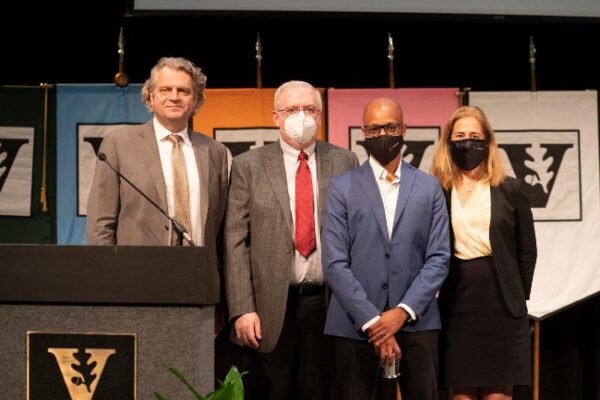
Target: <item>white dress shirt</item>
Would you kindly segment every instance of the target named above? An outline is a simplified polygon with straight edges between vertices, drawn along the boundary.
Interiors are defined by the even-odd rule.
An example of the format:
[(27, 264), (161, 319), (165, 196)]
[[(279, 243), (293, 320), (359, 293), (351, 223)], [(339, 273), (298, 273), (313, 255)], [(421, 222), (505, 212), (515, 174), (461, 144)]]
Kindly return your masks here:
[[(398, 199), (401, 176), (401, 172), (402, 160), (393, 175), (388, 175), (388, 171), (376, 161), (373, 157), (369, 157), (369, 163), (374, 173), (377, 184), (384, 208), (386, 220), (388, 236), (388, 240), (391, 240), (395, 213)], [(412, 309), (404, 303), (396, 305), (406, 310), (412, 320), (416, 319), (416, 315)], [(377, 315), (362, 326), (362, 330), (365, 331), (381, 317)]]
[[(189, 137), (187, 128), (181, 131), (175, 133), (171, 132), (159, 123), (154, 116), (153, 124), (159, 151), (162, 170), (165, 183), (168, 208), (168, 215), (174, 216), (174, 184), (172, 162), (172, 157), (173, 143), (166, 138), (171, 134), (175, 134), (183, 138), (181, 145), (184, 155), (189, 192), (189, 203), (191, 231), (190, 234), (194, 242), (199, 246), (204, 245), (203, 228), (200, 219), (200, 192), (199, 175), (194, 151)], [(170, 226), (170, 232), (173, 226)]]
[(456, 188), (453, 186), (451, 193), (451, 218), (454, 237), (454, 255), (463, 260), (471, 260), (480, 257), (490, 256), (492, 252), (491, 244), (489, 236), (491, 217), (491, 200), (490, 187), (489, 183), (485, 183), (478, 181), (473, 188), (471, 194), (463, 206), (460, 201)]
[[(292, 266), (289, 280), (291, 285), (306, 284), (324, 284), (324, 278), (321, 266), (321, 253), (320, 234), (318, 214), (318, 191), (316, 154), (315, 149), (317, 144), (313, 143), (303, 151), (308, 155), (308, 164), (311, 173), (314, 204), (315, 235), (316, 243), (316, 250), (311, 253), (308, 258), (304, 258), (296, 249), (295, 252), (294, 262)], [(300, 151), (290, 146), (282, 140), (279, 140), (283, 153), (287, 185), (290, 202), (290, 208), (292, 217), (293, 227), (295, 227), (295, 188), (296, 174), (299, 164), (298, 158)]]

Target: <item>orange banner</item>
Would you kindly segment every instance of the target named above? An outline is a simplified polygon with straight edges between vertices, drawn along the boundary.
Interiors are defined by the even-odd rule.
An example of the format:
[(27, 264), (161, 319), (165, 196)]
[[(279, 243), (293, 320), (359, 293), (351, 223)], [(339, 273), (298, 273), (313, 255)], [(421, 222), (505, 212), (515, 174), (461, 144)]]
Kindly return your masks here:
[[(278, 132), (273, 123), (272, 116), (274, 96), (276, 89), (206, 89), (206, 101), (198, 113), (193, 117), (193, 126), (195, 130), (222, 141), (226, 138), (228, 132), (248, 129), (255, 130), (268, 130), (275, 129), (278, 138)], [(325, 139), (325, 118), (324, 116), (321, 126), (317, 133), (317, 138), (321, 140)], [(319, 89), (323, 97), (324, 90)]]

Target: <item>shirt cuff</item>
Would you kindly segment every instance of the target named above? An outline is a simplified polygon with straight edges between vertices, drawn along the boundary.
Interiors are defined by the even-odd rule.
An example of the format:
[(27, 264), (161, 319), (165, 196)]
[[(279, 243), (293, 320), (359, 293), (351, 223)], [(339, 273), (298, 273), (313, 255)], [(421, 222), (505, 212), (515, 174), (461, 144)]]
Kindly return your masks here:
[(397, 307), (403, 308), (409, 315), (409, 319), (406, 321), (413, 321), (417, 319), (415, 312), (407, 305), (403, 303), (400, 303)]
[(379, 315), (378, 315), (373, 318), (365, 323), (361, 328), (363, 332), (366, 332), (369, 328), (371, 326), (381, 318)]

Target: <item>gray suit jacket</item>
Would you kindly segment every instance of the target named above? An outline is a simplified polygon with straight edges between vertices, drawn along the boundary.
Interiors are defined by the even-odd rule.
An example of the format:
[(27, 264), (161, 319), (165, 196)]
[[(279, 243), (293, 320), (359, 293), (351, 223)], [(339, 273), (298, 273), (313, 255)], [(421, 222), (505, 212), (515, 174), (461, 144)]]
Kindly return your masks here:
[[(262, 339), (259, 352), (271, 352), (276, 345), (282, 329), (286, 307), (289, 284), (289, 277), (294, 258), (293, 226), (282, 151), (279, 141), (244, 153), (233, 159), (228, 205), (225, 222), (225, 282), (230, 317), (234, 318), (249, 312), (257, 312), (261, 321)], [(330, 178), (358, 166), (357, 157), (351, 152), (328, 143), (316, 141), (317, 176), (319, 191), (318, 211), (321, 216)]]
[[(170, 224), (168, 219), (126, 182), (122, 181), (104, 162), (97, 160), (92, 185), (88, 200), (87, 215), (87, 240), (89, 245), (139, 245), (168, 246), (170, 242), (169, 228)], [(201, 219), (203, 223), (204, 241), (210, 252), (209, 263), (207, 267), (207, 288), (215, 293), (207, 293), (207, 298), (218, 297), (218, 279), (217, 236), (221, 228), (225, 210), (228, 183), (227, 154), (225, 146), (215, 140), (194, 132), (190, 132), (190, 137), (194, 150), (198, 167), (201, 192)], [(151, 119), (146, 124), (129, 126), (112, 132), (104, 137), (99, 151), (104, 152), (109, 163), (143, 191), (150, 198), (167, 212), (165, 181), (163, 176), (158, 147)]]

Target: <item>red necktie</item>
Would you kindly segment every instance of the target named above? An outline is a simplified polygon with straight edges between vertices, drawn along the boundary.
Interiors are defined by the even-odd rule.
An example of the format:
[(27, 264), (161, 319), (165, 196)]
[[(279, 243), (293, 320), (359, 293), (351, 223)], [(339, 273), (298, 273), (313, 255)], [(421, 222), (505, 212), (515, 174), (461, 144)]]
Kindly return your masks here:
[(299, 164), (296, 174), (295, 201), (296, 209), (295, 244), (297, 249), (302, 256), (306, 258), (314, 251), (316, 244), (315, 233), (314, 210), (314, 202), (311, 173), (307, 162), (308, 156), (304, 151), (300, 151), (298, 158)]

